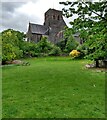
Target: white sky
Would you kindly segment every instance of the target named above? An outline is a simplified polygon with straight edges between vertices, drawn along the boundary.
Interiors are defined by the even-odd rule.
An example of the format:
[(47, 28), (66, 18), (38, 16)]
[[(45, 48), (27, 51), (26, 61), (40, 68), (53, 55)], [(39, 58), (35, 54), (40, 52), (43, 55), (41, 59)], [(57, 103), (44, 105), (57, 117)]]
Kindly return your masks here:
[[(0, 31), (2, 31), (2, 30), (10, 28), (25, 32), (27, 32), (27, 28), (29, 21), (34, 23), (37, 24), (41, 24), (41, 26), (44, 22), (44, 14), (49, 8), (53, 8), (58, 10), (62, 10), (62, 9), (64, 6), (58, 3), (64, 1), (67, 1), (65, 0), (2, 0), (2, 7), (1, 11), (2, 17), (2, 21), (1, 20), (0, 22), (2, 22), (2, 26), (1, 28), (0, 26)], [(65, 18), (64, 19), (65, 21), (68, 26), (70, 26), (69, 23), (70, 20)]]
[[(41, 24), (41, 26), (44, 22), (44, 14), (49, 8), (53, 8), (59, 10), (63, 10), (61, 9), (65, 7), (64, 6), (58, 3), (61, 2), (66, 1), (68, 0), (1, 0), (0, 5), (0, 18), (3, 18), (1, 19), (0, 20), (0, 25), (3, 25), (1, 26), (0, 27), (0, 32), (4, 30), (5, 29), (9, 29), (9, 28), (17, 30), (24, 32), (27, 32), (28, 23), (31, 22), (35, 23), (36, 24)], [(75, 16), (71, 19), (72, 18), (67, 19), (69, 18), (64, 18), (65, 21), (68, 26), (71, 27), (69, 23), (71, 21), (75, 18)], [(73, 2), (77, 1), (75, 0), (69, 0)], [(90, 0), (96, 2), (99, 0)]]

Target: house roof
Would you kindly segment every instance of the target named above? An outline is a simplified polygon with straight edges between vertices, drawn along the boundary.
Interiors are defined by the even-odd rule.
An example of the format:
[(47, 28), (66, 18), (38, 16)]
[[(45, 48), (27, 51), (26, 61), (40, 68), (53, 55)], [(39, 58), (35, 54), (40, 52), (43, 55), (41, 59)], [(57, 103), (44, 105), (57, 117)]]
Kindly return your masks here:
[(47, 34), (48, 30), (48, 27), (41, 25), (30, 23), (29, 22), (30, 29), (32, 33), (40, 34), (44, 35), (42, 34)]

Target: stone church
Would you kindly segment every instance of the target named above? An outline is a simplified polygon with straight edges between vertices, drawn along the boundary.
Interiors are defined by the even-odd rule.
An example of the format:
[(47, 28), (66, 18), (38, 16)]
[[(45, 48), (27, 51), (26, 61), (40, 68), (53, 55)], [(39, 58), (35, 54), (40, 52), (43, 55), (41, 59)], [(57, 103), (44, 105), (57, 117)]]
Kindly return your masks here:
[(39, 42), (42, 36), (47, 36), (49, 41), (53, 42), (54, 44), (58, 42), (59, 40), (63, 38), (63, 31), (65, 26), (67, 26), (64, 20), (63, 19), (62, 15), (62, 11), (57, 10), (53, 9), (48, 9), (50, 10), (46, 11), (44, 17), (45, 17), (44, 20), (44, 25), (35, 24), (33, 23), (29, 23), (27, 35), (27, 41), (30, 42), (32, 41), (36, 43)]

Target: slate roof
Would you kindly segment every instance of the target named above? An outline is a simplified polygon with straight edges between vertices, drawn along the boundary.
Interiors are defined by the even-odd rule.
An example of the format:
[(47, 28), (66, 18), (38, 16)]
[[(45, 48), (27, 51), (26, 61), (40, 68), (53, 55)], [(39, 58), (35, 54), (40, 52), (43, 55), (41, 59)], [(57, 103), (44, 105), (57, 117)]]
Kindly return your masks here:
[(48, 27), (41, 25), (30, 23), (29, 22), (31, 32), (34, 33), (39, 34), (43, 34), (41, 35), (47, 34), (48, 30), (49, 30)]

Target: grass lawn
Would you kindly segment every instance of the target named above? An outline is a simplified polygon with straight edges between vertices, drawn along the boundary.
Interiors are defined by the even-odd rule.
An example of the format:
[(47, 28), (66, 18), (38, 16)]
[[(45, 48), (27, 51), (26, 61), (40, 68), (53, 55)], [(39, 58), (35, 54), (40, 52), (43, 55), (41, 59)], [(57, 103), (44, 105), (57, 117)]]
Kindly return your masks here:
[(2, 117), (5, 118), (104, 118), (105, 116), (105, 73), (103, 72), (96, 72), (96, 70), (92, 70), (84, 68), (86, 63), (91, 61), (83, 60), (72, 60), (68, 57), (48, 57), (46, 58), (35, 58), (27, 59), (24, 61), (29, 61), (31, 65), (29, 66), (4, 66), (3, 69), (3, 74), (2, 87), (3, 91), (2, 112)]

